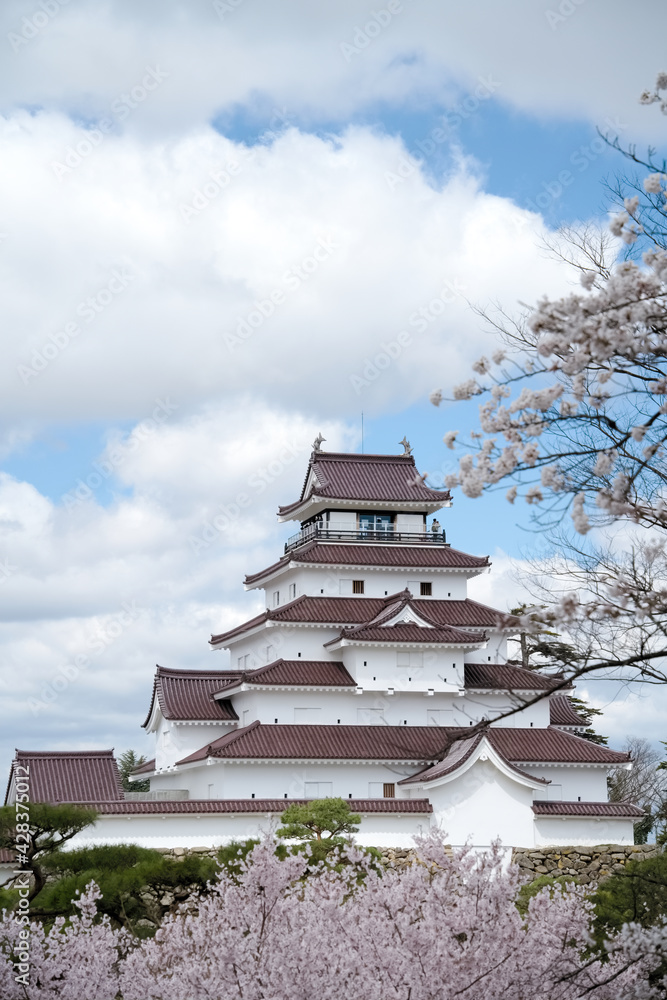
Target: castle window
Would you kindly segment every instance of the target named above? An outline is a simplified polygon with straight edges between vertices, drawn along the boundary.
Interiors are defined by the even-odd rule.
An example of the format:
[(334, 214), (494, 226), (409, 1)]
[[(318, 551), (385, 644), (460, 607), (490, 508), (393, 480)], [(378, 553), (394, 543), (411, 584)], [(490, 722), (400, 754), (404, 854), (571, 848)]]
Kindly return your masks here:
[(318, 799), (330, 797), (332, 796), (333, 788), (333, 782), (304, 782), (304, 797), (308, 799)]
[(432, 582), (420, 582), (420, 596), (432, 596)]
[(279, 606), (280, 602), (280, 593), (279, 591), (275, 591), (272, 596), (273, 606), (274, 607), (275, 607)]
[(419, 652), (397, 652), (397, 667), (402, 668), (422, 668), (424, 654)]
[(364, 594), (364, 580), (352, 580), (352, 590), (353, 594)]
[(289, 585), (289, 599), (291, 600), (295, 598), (296, 598), (296, 583), (293, 583)]
[(395, 798), (395, 783), (383, 783), (383, 798)]

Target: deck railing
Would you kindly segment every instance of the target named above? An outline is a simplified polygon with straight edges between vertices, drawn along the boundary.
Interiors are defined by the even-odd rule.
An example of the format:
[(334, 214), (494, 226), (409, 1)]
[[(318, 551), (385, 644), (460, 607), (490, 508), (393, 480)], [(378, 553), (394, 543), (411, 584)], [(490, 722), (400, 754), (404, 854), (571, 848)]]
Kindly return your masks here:
[(362, 542), (366, 543), (397, 544), (447, 545), (444, 531), (435, 532), (431, 531), (411, 532), (394, 530), (393, 526), (386, 529), (366, 529), (348, 530), (328, 527), (324, 524), (316, 523), (305, 527), (300, 531), (289, 538), (285, 545), (285, 553), (305, 543), (315, 539), (346, 542)]

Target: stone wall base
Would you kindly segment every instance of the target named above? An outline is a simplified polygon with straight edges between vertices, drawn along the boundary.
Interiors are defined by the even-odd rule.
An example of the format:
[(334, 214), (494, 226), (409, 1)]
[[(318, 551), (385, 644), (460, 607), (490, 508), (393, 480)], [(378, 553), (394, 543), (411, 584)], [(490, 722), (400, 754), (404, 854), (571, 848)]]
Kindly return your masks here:
[[(628, 861), (639, 861), (656, 856), (662, 851), (655, 844), (635, 845), (624, 845), (605, 844), (592, 847), (553, 846), (538, 848), (513, 848), (512, 860), (528, 875), (536, 878), (541, 875), (568, 876), (578, 884), (596, 883), (613, 874), (623, 873)], [(380, 862), (387, 867), (399, 869), (411, 864), (418, 858), (414, 848), (382, 848)], [(175, 858), (180, 858), (194, 854), (215, 858), (218, 849), (206, 847), (160, 849), (160, 853)]]
[(564, 875), (571, 876), (572, 880), (580, 884), (596, 883), (614, 874), (623, 873), (628, 861), (638, 861), (657, 856), (661, 851), (655, 844), (633, 845), (623, 845), (605, 844), (592, 847), (582, 847), (552, 846), (537, 848), (513, 848), (512, 860), (527, 873), (537, 878), (541, 875), (550, 875), (554, 877)]

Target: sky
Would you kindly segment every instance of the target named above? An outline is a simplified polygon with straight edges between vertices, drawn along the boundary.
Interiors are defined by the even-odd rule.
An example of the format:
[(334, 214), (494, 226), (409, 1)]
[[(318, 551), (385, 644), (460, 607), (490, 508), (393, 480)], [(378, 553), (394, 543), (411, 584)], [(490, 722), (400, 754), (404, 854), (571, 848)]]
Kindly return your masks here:
[[(151, 753), (140, 725), (148, 708), (155, 666), (213, 668), (224, 665), (224, 654), (209, 652), (208, 637), (256, 614), (262, 595), (243, 592), (242, 577), (274, 561), (294, 526), (276, 524), (275, 508), (298, 497), (314, 437), (322, 433), (328, 450), (398, 453), (405, 434), (432, 485), (453, 469), (455, 457), (441, 442), (445, 431), (473, 426), (472, 407), (431, 407), (427, 395), (468, 378), (471, 362), (497, 342), (477, 310), (501, 306), (513, 316), (543, 295), (561, 295), (576, 283), (571, 271), (544, 251), (544, 240), (563, 225), (604, 224), (611, 206), (607, 187), (626, 165), (599, 135), (641, 148), (659, 143), (657, 116), (637, 101), (665, 65), (663, 31), (641, 30), (641, 46), (632, 43), (632, 29), (659, 23), (660, 0), (470, 0), (337, 1), (271, 0), (8, 0), (0, 6), (0, 277), (3, 306), (0, 378), (0, 760), (8, 765), (14, 749), (132, 748)], [(517, 576), (540, 545), (526, 508), (510, 507), (495, 494), (475, 501), (458, 496), (441, 519), (453, 546), (493, 557), (494, 571), (471, 584), (471, 595), (505, 610), (526, 596)], [(615, 693), (591, 683), (584, 691), (606, 713), (599, 727), (619, 746), (629, 733), (660, 739), (667, 699), (653, 690)]]

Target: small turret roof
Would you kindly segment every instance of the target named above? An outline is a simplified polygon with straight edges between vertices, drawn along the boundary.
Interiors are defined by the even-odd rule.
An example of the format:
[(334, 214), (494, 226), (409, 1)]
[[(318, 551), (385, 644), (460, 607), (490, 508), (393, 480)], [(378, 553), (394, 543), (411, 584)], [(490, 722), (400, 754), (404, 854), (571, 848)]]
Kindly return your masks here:
[(450, 492), (427, 487), (417, 469), (412, 455), (366, 455), (313, 451), (299, 500), (278, 509), (280, 519), (290, 519), (306, 507), (310, 501), (317, 497), (333, 501), (337, 500), (362, 503), (377, 502), (416, 504), (425, 510), (437, 510), (451, 499)]

